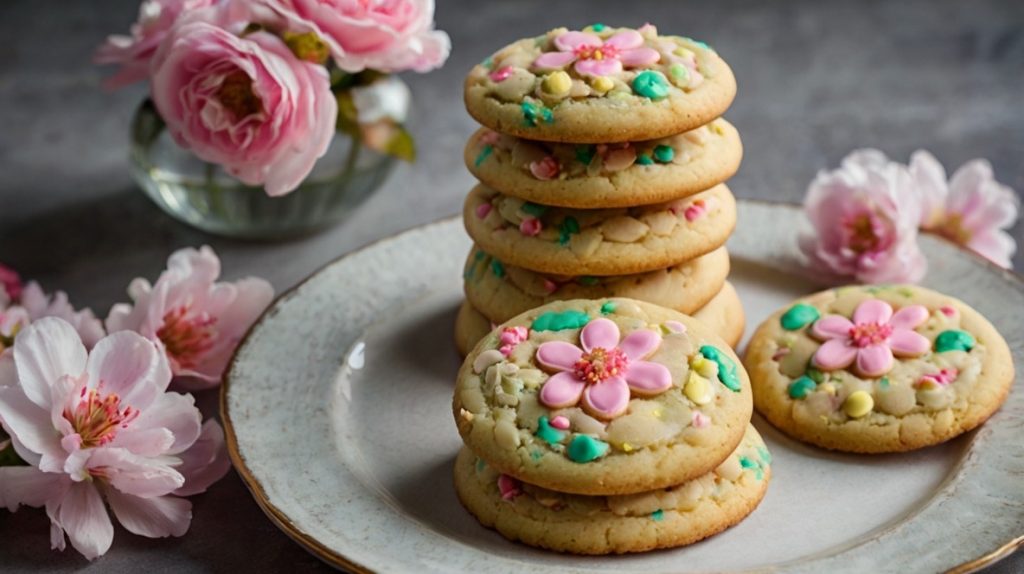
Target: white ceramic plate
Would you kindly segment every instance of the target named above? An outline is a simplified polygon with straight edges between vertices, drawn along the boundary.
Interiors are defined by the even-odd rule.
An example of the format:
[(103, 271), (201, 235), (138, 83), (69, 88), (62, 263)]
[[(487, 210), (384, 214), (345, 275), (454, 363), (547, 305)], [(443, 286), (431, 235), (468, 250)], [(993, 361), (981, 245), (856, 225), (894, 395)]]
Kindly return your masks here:
[[(1012, 392), (1006, 405), (982, 428), (943, 445), (910, 454), (870, 457), (830, 453), (794, 442), (755, 417), (775, 457), (771, 486), (763, 503), (745, 522), (715, 537), (687, 548), (620, 557), (584, 558), (541, 551), (510, 542), (480, 525), (460, 507), (451, 485), (451, 466), (461, 443), (450, 410), (453, 381), (459, 362), (452, 341), (452, 325), (461, 294), (461, 269), (470, 242), (457, 219), (451, 219), (409, 231), (338, 259), (277, 300), (239, 348), (222, 393), (222, 411), (234, 463), (263, 509), (289, 536), (329, 563), (358, 571), (478, 572), (664, 572), (778, 570), (798, 572), (968, 571), (992, 562), (1019, 545), (1024, 521), (1024, 391)], [(748, 332), (769, 313), (799, 296), (819, 289), (797, 273), (796, 233), (804, 224), (799, 210), (791, 206), (740, 202), (740, 226), (728, 245), (733, 257), (732, 279), (742, 296), (749, 319)], [(938, 239), (922, 238), (932, 268), (924, 284), (962, 298), (990, 318), (1009, 341), (1020, 373), (1024, 340), (1024, 288), (1020, 280)]]

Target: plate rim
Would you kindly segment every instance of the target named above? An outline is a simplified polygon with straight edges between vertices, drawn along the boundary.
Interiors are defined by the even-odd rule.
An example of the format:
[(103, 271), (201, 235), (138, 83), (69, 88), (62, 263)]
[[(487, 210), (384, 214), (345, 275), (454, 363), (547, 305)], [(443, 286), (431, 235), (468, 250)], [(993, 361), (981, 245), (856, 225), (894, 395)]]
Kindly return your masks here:
[[(426, 223), (415, 225), (366, 243), (325, 262), (293, 285), (277, 295), (241, 338), (227, 365), (219, 392), (219, 412), (225, 436), (225, 442), (232, 465), (259, 507), (274, 525), (300, 546), (330, 566), (347, 569), (358, 574), (374, 574), (376, 571), (327, 546), (292, 523), (287, 514), (271, 501), (261, 483), (248, 467), (238, 445), (237, 436), (231, 419), (228, 397), (233, 372), (241, 350), (248, 342), (252, 333), (274, 314), (283, 303), (295, 296), (300, 289), (327, 269), (359, 254), (409, 233), (447, 224), (462, 218), (461, 214), (444, 216)], [(992, 565), (1024, 548), (1024, 533), (991, 550), (947, 570), (945, 574), (970, 574)], [(1014, 285), (1024, 294), (1024, 274), (1000, 266), (944, 236), (928, 233), (931, 237), (939, 239)], [(738, 204), (751, 204), (782, 207), (795, 211), (802, 210), (802, 204), (795, 202), (737, 198)]]

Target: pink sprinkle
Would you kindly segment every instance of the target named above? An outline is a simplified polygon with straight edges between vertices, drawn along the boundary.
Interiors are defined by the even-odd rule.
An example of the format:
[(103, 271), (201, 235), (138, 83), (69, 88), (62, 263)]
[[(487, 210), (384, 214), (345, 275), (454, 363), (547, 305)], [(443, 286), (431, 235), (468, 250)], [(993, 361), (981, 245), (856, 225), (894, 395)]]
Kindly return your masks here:
[(773, 354), (772, 359), (773, 361), (777, 361), (789, 354), (792, 351), (787, 347), (781, 347)]
[(511, 501), (522, 494), (519, 481), (505, 474), (501, 474), (496, 482), (502, 499), (506, 501)]
[(665, 322), (665, 326), (674, 333), (686, 333), (686, 326), (678, 321), (671, 320)]
[(523, 235), (532, 237), (538, 235), (542, 229), (542, 225), (539, 219), (532, 217), (527, 217), (521, 223), (519, 229)]
[(544, 278), (543, 281), (543, 286), (545, 290), (548, 294), (554, 293), (558, 288), (558, 284), (551, 280)]
[(482, 219), (486, 218), (491, 211), (493, 207), (490, 203), (484, 203), (477, 206), (475, 212), (478, 218)]
[(692, 426), (695, 428), (705, 428), (710, 425), (710, 418), (705, 415), (699, 411), (693, 411), (692, 416)]
[(527, 339), (529, 335), (529, 330), (525, 327), (519, 325), (514, 327), (507, 327), (502, 330), (499, 340), (500, 344), (499, 351), (506, 357), (511, 354), (519, 343)]
[(956, 315), (956, 309), (951, 306), (948, 305), (940, 307), (940, 311), (948, 317), (952, 317)]
[(559, 415), (550, 420), (550, 425), (554, 428), (562, 430), (567, 430), (570, 426), (570, 422), (568, 418), (564, 416)]
[(482, 143), (488, 145), (496, 145), (500, 140), (500, 135), (496, 132), (492, 130), (485, 130), (479, 138)]
[(703, 200), (697, 199), (684, 210), (684, 215), (688, 222), (692, 222), (702, 216), (706, 211), (706, 206)]
[(493, 71), (489, 75), (490, 79), (495, 82), (499, 83), (507, 79), (513, 72), (513, 66), (504, 66)]
[(531, 173), (537, 179), (546, 181), (557, 178), (560, 172), (560, 166), (557, 160), (551, 156), (546, 156), (540, 160), (531, 162), (529, 166)]
[(958, 375), (958, 369), (950, 367), (942, 369), (937, 373), (932, 373), (924, 375), (919, 379), (918, 384), (929, 382), (941, 386), (945, 386), (953, 382)]

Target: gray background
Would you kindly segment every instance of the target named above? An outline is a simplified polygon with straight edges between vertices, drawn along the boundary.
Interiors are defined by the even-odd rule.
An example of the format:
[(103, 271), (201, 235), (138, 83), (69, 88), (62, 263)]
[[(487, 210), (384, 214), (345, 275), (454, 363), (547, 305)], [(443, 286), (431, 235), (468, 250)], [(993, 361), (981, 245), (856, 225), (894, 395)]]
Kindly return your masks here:
[[(0, 2), (0, 260), (50, 288), (68, 290), (74, 303), (104, 314), (111, 304), (125, 299), (124, 289), (133, 276), (156, 277), (172, 249), (208, 243), (221, 255), (227, 277), (260, 274), (281, 292), (339, 254), (411, 226), (456, 213), (472, 181), (461, 162), (461, 149), (474, 124), (461, 107), (461, 78), (469, 67), (503, 44), (562, 24), (574, 29), (597, 21), (628, 26), (651, 21), (664, 30), (708, 40), (734, 68), (740, 92), (727, 117), (741, 130), (747, 152), (742, 169), (729, 184), (739, 197), (798, 202), (817, 169), (834, 165), (851, 149), (873, 145), (904, 162), (916, 148), (929, 148), (950, 170), (975, 157), (990, 158), (999, 180), (1024, 191), (1024, 1), (863, 2), (814, 1), (778, 2), (539, 1), (473, 2), (466, 0), (440, 0), (437, 25), (451, 34), (454, 48), (446, 68), (428, 75), (407, 75), (415, 95), (411, 128), (421, 144), (419, 162), (402, 168), (348, 222), (318, 236), (284, 243), (245, 243), (207, 236), (169, 220), (134, 187), (127, 172), (127, 134), (130, 115), (145, 93), (143, 85), (110, 94), (99, 86), (105, 73), (90, 64), (91, 50), (109, 33), (126, 31), (136, 12), (137, 0), (13, 1)], [(0, 510), (0, 570), (54, 569), (111, 572), (315, 570), (325, 568), (277, 530), (262, 514), (234, 473), (195, 499), (192, 530), (182, 539), (148, 540), (117, 530), (111, 553), (91, 565), (70, 549), (62, 555), (49, 550), (47, 519), (43, 512), (26, 508), (13, 515)], [(1024, 571), (1024, 555), (998, 565), (992, 572)], [(216, 391), (199, 396), (208, 414), (216, 410)], [(1021, 242), (1021, 226), (1012, 233)]]

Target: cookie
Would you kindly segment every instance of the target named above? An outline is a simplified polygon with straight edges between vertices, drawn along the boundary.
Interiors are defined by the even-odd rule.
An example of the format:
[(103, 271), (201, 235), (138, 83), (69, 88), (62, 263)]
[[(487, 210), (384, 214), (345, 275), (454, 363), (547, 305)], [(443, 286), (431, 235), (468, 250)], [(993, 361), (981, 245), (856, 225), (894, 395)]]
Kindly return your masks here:
[(572, 276), (587, 275), (626, 275), (667, 268), (711, 252), (724, 244), (736, 225), (736, 201), (724, 183), (713, 188), (688, 198), (660, 204), (630, 208), (579, 210), (543, 206), (497, 192), (482, 185), (476, 186), (467, 196), (463, 216), (466, 230), (480, 248), (506, 264), (543, 273)]
[(579, 143), (627, 142), (660, 138), (688, 131), (723, 115), (736, 93), (735, 79), (727, 64), (707, 44), (678, 36), (659, 36), (654, 26), (646, 25), (637, 30), (596, 24), (576, 32), (561, 27), (536, 38), (523, 39), (505, 47), (472, 69), (465, 80), (464, 100), (468, 111), (480, 124), (499, 132), (533, 140)]
[(463, 300), (457, 312), (454, 329), (454, 341), (459, 355), (465, 357), (481, 339), (485, 337), (492, 329), (492, 322), (477, 310), (467, 301)]
[(465, 445), (499, 472), (551, 490), (588, 495), (628, 494), (676, 485), (710, 472), (736, 448), (750, 418), (752, 404), (747, 377), (728, 345), (697, 320), (669, 309), (629, 299), (557, 301), (518, 316), (485, 336), (465, 359), (457, 378), (452, 410)]
[(653, 140), (618, 144), (566, 144), (531, 141), (482, 128), (471, 137), (464, 151), (466, 165), (476, 178), (493, 189), (537, 204), (584, 209), (633, 206), (665, 202), (690, 196), (727, 180), (738, 170), (742, 156), (742, 144), (737, 130), (725, 120), (717, 120), (684, 133)]
[(1014, 366), (1007, 343), (984, 317), (957, 299), (918, 286), (846, 287), (817, 293), (773, 314), (758, 329), (749, 343), (746, 360), (754, 388), (756, 408), (767, 420), (792, 437), (830, 449), (866, 453), (906, 451), (940, 443), (981, 425), (1002, 404), (1014, 379)]
[(508, 539), (551, 550), (581, 554), (602, 554), (638, 552), (687, 545), (716, 534), (741, 521), (755, 509), (765, 494), (770, 478), (771, 455), (755, 429), (749, 425), (738, 448), (710, 473), (676, 486), (638, 494), (613, 496), (589, 496), (565, 494), (523, 483), (499, 472), (464, 447), (455, 462), (454, 479), (457, 494), (464, 507), (484, 525), (495, 529)]
[(494, 322), (503, 322), (523, 312), (551, 301), (573, 299), (596, 299), (604, 297), (624, 297), (637, 299), (691, 314), (705, 305), (721, 290), (729, 271), (729, 256), (724, 246), (708, 254), (675, 266), (639, 274), (618, 276), (579, 276), (575, 277), (541, 274), (522, 268), (504, 264), (475, 246), (470, 252), (464, 268), (465, 294), (471, 304)]

